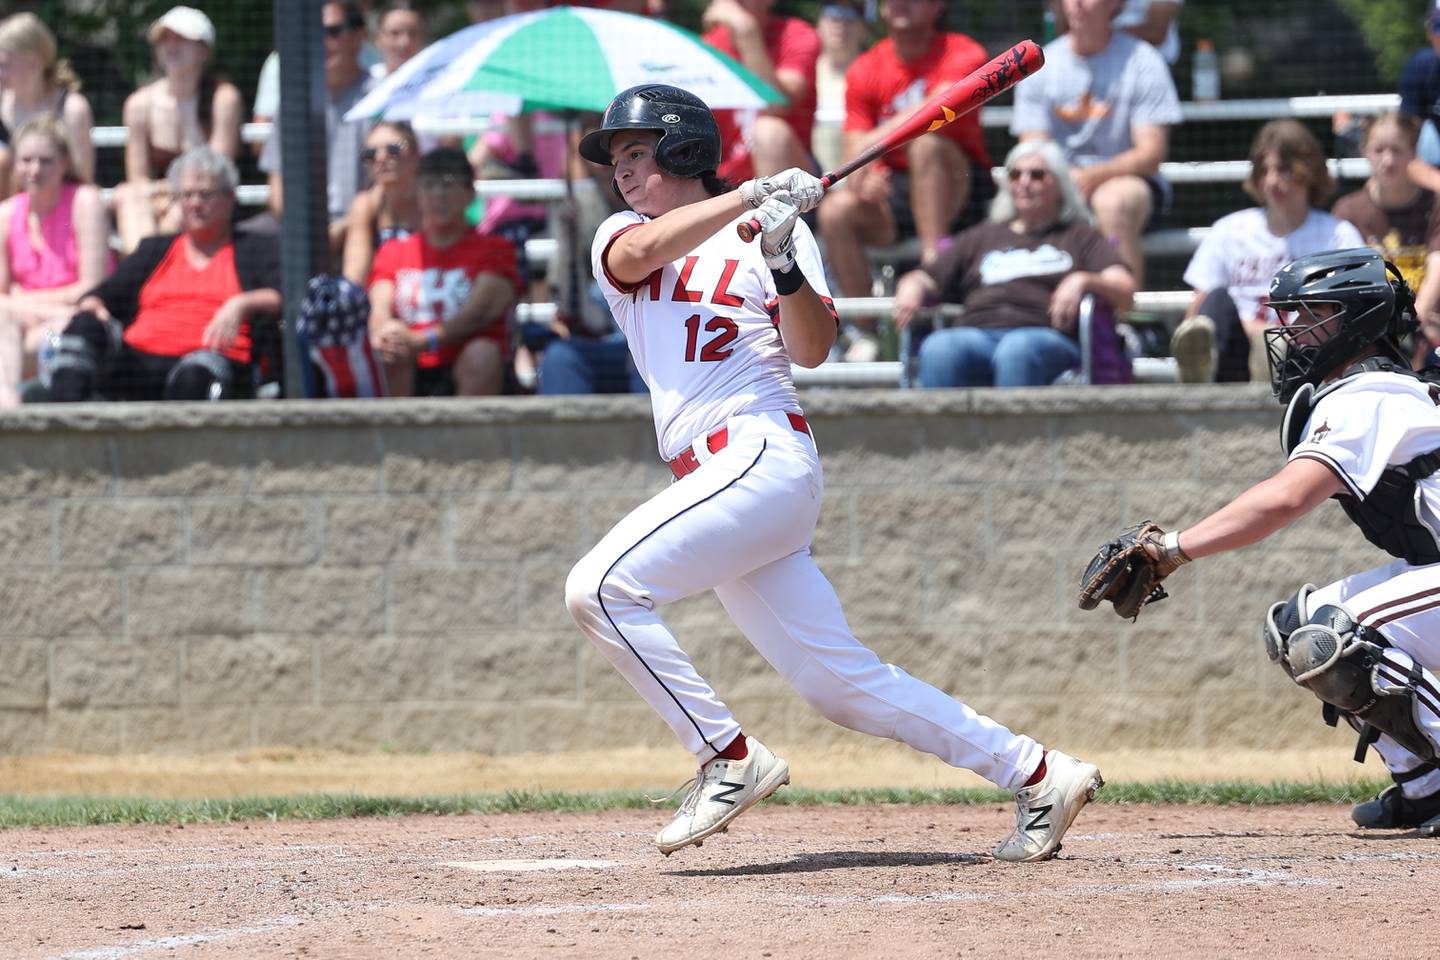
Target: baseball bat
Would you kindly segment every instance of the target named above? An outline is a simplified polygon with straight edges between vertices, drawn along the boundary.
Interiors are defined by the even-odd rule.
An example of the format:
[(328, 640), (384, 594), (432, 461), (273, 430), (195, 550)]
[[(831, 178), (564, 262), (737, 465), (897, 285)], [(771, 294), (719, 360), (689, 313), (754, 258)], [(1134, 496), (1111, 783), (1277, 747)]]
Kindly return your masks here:
[[(916, 109), (906, 121), (847, 163), (820, 178), (826, 190), (861, 167), (920, 136), (946, 126), (1008, 90), (1043, 66), (1045, 56), (1038, 45), (1029, 39), (1020, 41), (1011, 48), (937, 94)], [(762, 230), (759, 221), (753, 218), (737, 225), (737, 231), (744, 242), (750, 242)]]

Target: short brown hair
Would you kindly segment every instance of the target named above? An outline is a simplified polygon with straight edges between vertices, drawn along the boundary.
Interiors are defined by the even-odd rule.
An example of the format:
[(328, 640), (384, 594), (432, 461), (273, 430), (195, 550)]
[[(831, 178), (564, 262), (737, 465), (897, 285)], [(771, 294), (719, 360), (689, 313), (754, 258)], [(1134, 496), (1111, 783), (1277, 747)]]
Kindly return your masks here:
[(1311, 207), (1320, 207), (1335, 189), (1335, 183), (1328, 170), (1326, 156), (1319, 141), (1310, 130), (1296, 120), (1287, 118), (1270, 121), (1261, 128), (1252, 142), (1249, 158), (1253, 168), (1244, 183), (1245, 192), (1258, 202), (1264, 203), (1260, 185), (1262, 164), (1268, 154), (1276, 154), (1296, 179), (1305, 183)]

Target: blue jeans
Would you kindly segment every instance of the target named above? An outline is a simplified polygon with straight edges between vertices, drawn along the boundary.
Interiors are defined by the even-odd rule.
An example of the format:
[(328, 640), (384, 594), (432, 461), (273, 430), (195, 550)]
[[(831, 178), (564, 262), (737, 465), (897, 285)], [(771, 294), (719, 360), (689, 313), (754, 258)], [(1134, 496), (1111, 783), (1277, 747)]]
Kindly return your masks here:
[(983, 386), (1029, 386), (1050, 385), (1061, 373), (1080, 364), (1080, 345), (1067, 335), (1050, 327), (1030, 327), (997, 329), (962, 326), (937, 330), (924, 339), (919, 349), (919, 382), (924, 388)]
[(539, 394), (647, 393), (648, 389), (631, 362), (627, 343), (623, 335), (618, 333), (601, 339), (571, 338), (557, 338), (544, 348), (539, 369)]

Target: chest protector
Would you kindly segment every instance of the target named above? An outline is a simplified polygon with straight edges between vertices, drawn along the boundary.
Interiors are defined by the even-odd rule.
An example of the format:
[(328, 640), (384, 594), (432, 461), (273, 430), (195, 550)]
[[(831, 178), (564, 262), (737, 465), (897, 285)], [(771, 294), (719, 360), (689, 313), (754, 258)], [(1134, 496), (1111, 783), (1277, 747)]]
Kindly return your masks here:
[[(1372, 545), (1415, 566), (1440, 562), (1440, 545), (1431, 531), (1420, 519), (1417, 483), (1440, 470), (1440, 449), (1420, 456), (1404, 464), (1387, 467), (1370, 493), (1362, 501), (1346, 493), (1336, 497), (1349, 518)], [(1348, 377), (1367, 372), (1387, 372), (1416, 377), (1411, 370), (1385, 357), (1370, 357), (1346, 369), (1339, 379), (1317, 390), (1310, 384), (1301, 385), (1287, 407), (1282, 428), (1282, 444), (1287, 455), (1301, 442), (1305, 426), (1320, 398), (1342, 385)], [(1433, 394), (1439, 389), (1433, 382), (1430, 388)]]

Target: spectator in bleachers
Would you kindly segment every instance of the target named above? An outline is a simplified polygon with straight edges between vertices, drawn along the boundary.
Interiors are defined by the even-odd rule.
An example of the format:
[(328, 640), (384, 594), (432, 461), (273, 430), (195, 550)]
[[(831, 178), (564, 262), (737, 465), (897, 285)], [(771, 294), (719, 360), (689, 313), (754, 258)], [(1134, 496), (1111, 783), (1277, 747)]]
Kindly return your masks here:
[(1355, 226), (1367, 244), (1381, 252), (1386, 259), (1397, 266), (1413, 291), (1422, 291), (1428, 256), (1440, 252), (1440, 223), (1435, 194), (1416, 185), (1409, 177), (1409, 166), (1415, 155), (1421, 122), (1406, 113), (1392, 112), (1375, 117), (1367, 127), (1362, 143), (1363, 154), (1371, 164), (1372, 174), (1360, 189), (1345, 195), (1335, 202), (1331, 212)]
[[(67, 61), (57, 59), (56, 38), (43, 22), (31, 12), (16, 13), (0, 22), (0, 143), (9, 143), (14, 132), (31, 117), (43, 114), (56, 114), (65, 122), (76, 159), (78, 175), (86, 181), (94, 181), (95, 151), (91, 139), (94, 116), (88, 100), (80, 91), (80, 83)], [(0, 192), (7, 196), (14, 187), (8, 171), (0, 183)]]
[(919, 350), (919, 380), (922, 387), (1009, 386), (1045, 386), (1082, 361), (1075, 329), (1082, 299), (1093, 293), (1117, 312), (1130, 308), (1136, 286), (1133, 276), (1103, 235), (1096, 230), (1059, 147), (1049, 140), (1016, 144), (1005, 159), (1006, 183), (997, 191), (988, 221), (968, 228), (928, 266), (904, 275), (897, 284), (895, 303), (896, 326), (907, 327), (924, 304), (938, 302), (964, 304), (960, 325), (937, 330), (924, 339)]
[[(1124, 0), (1112, 21), (1114, 27), (1149, 43), (1157, 49), (1169, 64), (1173, 66), (1179, 58), (1181, 52), (1177, 20), (1184, 0)], [(1056, 12), (1056, 24), (1058, 32), (1063, 33), (1068, 28), (1060, 0), (1047, 0), (1048, 5)]]
[[(837, 289), (843, 297), (869, 296), (872, 282), (865, 248), (890, 245), (917, 235), (921, 243), (921, 266), (931, 264), (956, 228), (977, 219), (994, 190), (989, 159), (976, 111), (930, 135), (924, 136), (855, 172), (823, 201), (818, 212), (821, 235)], [(968, 74), (990, 58), (982, 46), (966, 35), (941, 30), (946, 5), (940, 0), (887, 0), (880, 9), (888, 36), (857, 58), (846, 73), (844, 157), (852, 158), (889, 133), (925, 99)], [(847, 331), (846, 360), (871, 360), (879, 353), (873, 319)]]
[(720, 130), (723, 153), (718, 175), (733, 182), (773, 174), (792, 167), (816, 169), (810, 146), (816, 105), (816, 67), (821, 45), (814, 27), (801, 19), (773, 14), (774, 0), (710, 0), (702, 15), (705, 43), (733, 57), (786, 97), (789, 103), (763, 111), (714, 110)]
[[(254, 123), (269, 123), (277, 119), (280, 94), (280, 73), (278, 52), (272, 51), (263, 62), (257, 81), (256, 92), (252, 118)], [(384, 63), (384, 57), (376, 45), (367, 38), (362, 43), (357, 57), (364, 72), (371, 72)], [(367, 0), (353, 3), (362, 23), (366, 22), (369, 6)]]
[[(331, 248), (338, 251), (343, 244), (347, 215), (357, 192), (369, 183), (360, 156), (371, 126), (367, 120), (346, 121), (344, 116), (377, 82), (362, 65), (359, 55), (366, 38), (366, 23), (361, 5), (348, 0), (344, 2), (326, 2), (322, 8), (327, 96), (326, 112), (327, 152), (327, 212), (329, 217)], [(283, 196), (281, 170), (281, 137), (278, 125), (266, 142), (258, 165), (268, 176), (271, 212), (278, 218), (283, 216)]]
[(1052, 138), (1060, 144), (1073, 168), (1072, 177), (1094, 212), (1099, 230), (1111, 239), (1143, 288), (1144, 263), (1140, 243), (1141, 234), (1166, 204), (1170, 186), (1158, 175), (1168, 151), (1168, 126), (1183, 120), (1177, 93), (1166, 62), (1152, 46), (1111, 26), (1121, 0), (1062, 0), (1070, 31), (1044, 47), (1046, 67), (1017, 87), (1010, 131), (1022, 140)]
[(1269, 282), (1281, 266), (1300, 257), (1319, 252), (1363, 246), (1365, 241), (1354, 225), (1320, 209), (1335, 189), (1321, 144), (1307, 128), (1291, 118), (1267, 122), (1256, 135), (1250, 149), (1251, 171), (1244, 184), (1245, 191), (1262, 205), (1222, 216), (1203, 239), (1184, 273), (1184, 281), (1196, 292), (1186, 317), (1170, 339), (1183, 382), (1269, 381), (1268, 362), (1262, 334), (1274, 316), (1265, 306)]
[(375, 33), (375, 43), (383, 58), (382, 62), (371, 67), (369, 72), (378, 80), (392, 73), (427, 45), (428, 39), (425, 19), (412, 0), (388, 0), (381, 6)]
[(816, 69), (817, 114), (835, 120), (817, 124), (812, 133), (812, 148), (821, 170), (835, 170), (843, 160), (843, 137), (842, 130), (845, 105), (845, 75), (850, 66), (860, 54), (868, 31), (859, 0), (836, 0), (821, 7), (816, 27), (821, 47)]
[(239, 156), (244, 107), (239, 88), (217, 74), (214, 63), (215, 30), (208, 16), (192, 7), (176, 6), (154, 22), (147, 32), (154, 60), (163, 76), (139, 88), (124, 101), (123, 116), (128, 136), (125, 148), (126, 179), (114, 191), (114, 211), (123, 253), (133, 250), (142, 238), (161, 232), (173, 233), (178, 229), (180, 213), (168, 190), (166, 176), (170, 163), (187, 149), (204, 143), (233, 160)]
[(344, 276), (352, 282), (363, 286), (369, 276), (374, 255), (377, 249), (389, 240), (407, 237), (417, 229), (420, 221), (417, 179), (420, 155), (418, 140), (410, 124), (383, 120), (372, 129), (361, 152), (361, 160), (369, 166), (372, 186), (356, 194), (349, 214), (342, 260)]
[(1428, 6), (1424, 21), (1426, 35), (1429, 45), (1413, 53), (1403, 66), (1399, 84), (1400, 110), (1422, 121), (1423, 125), (1417, 147), (1417, 158), (1411, 165), (1410, 176), (1415, 183), (1433, 192), (1440, 193), (1440, 125), (1440, 65), (1440, 0), (1433, 0)]
[(474, 171), (460, 148), (439, 147), (422, 156), (419, 167), (420, 230), (406, 238), (390, 240), (377, 251), (369, 282), (372, 342), (383, 363), (390, 396), (491, 395), (502, 392), (508, 347), (507, 321), (520, 286), (515, 246), (502, 237), (479, 233), (468, 222), (465, 211), (474, 196)]
[(239, 176), (232, 160), (207, 146), (196, 146), (172, 162), (169, 169), (170, 189), (181, 207), (181, 233), (144, 238), (135, 251), (118, 264), (114, 273), (78, 301), (77, 312), (65, 329), (51, 375), (50, 400), (77, 401), (95, 398), (134, 400), (209, 399), (250, 396), (255, 388), (255, 362), (251, 347), (267, 333), (273, 340), (281, 309), (279, 249), (273, 238), (231, 231)]
[(109, 267), (108, 221), (98, 189), (81, 180), (64, 121), (52, 114), (38, 114), (25, 122), (14, 137), (15, 172), (19, 191), (0, 205), (0, 408), (19, 404), (18, 384), (35, 373), (36, 356), (45, 335), (66, 325), (77, 297), (102, 281)]

